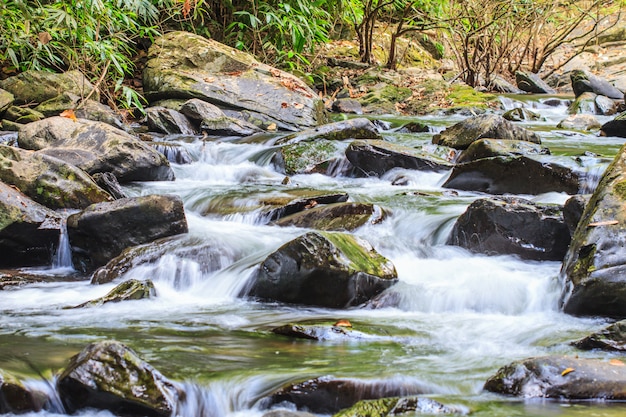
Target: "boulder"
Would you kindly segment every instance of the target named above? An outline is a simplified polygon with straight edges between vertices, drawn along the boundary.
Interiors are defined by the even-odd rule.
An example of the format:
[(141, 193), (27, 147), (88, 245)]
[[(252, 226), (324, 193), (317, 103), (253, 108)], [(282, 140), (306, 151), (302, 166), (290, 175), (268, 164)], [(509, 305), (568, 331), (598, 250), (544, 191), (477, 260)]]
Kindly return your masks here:
[(564, 192), (570, 194), (577, 194), (581, 188), (582, 174), (572, 168), (533, 156), (522, 155), (512, 157), (500, 156), (481, 159), (466, 163), (456, 165), (453, 169), (450, 176), (443, 185), (444, 188), (452, 188), (460, 190), (476, 191), (494, 194), (540, 194), (548, 192)]
[(0, 267), (38, 266), (51, 264), (54, 248), (59, 244), (59, 231), (62, 217), (55, 212), (33, 201), (12, 187), (0, 182), (0, 251), (2, 255), (0, 259)]
[(88, 301), (71, 308), (98, 307), (106, 303), (145, 299), (155, 297), (157, 294), (153, 283), (151, 280), (141, 281), (135, 279), (131, 279), (118, 285), (104, 296), (97, 299)]
[(587, 71), (581, 70), (575, 70), (570, 73), (571, 81), (575, 96), (577, 97), (586, 92), (591, 92), (598, 95), (602, 95), (612, 99), (621, 100), (624, 96), (624, 92), (622, 92), (603, 78), (594, 75)]
[(275, 143), (280, 144), (291, 144), (303, 141), (316, 141), (322, 139), (336, 141), (351, 139), (382, 139), (379, 130), (373, 122), (365, 118), (356, 118), (322, 125), (315, 128), (305, 130), (282, 137)]
[(626, 318), (626, 253), (623, 249), (626, 244), (626, 146), (623, 146), (603, 175), (583, 213), (562, 266), (561, 276), (565, 283), (561, 302), (565, 312), (577, 315), (596, 315), (620, 318)]
[(51, 209), (66, 208), (82, 209), (94, 203), (110, 201), (112, 197), (95, 183), (89, 175), (74, 166), (54, 157), (40, 153), (7, 146), (0, 145), (0, 180), (7, 184), (14, 186), (33, 200)]
[(332, 104), (332, 109), (334, 112), (350, 114), (355, 114), (359, 115), (363, 114), (363, 110), (360, 102), (354, 99), (348, 98), (342, 98), (335, 100)]
[(487, 114), (469, 118), (456, 124), (433, 136), (432, 143), (450, 147), (457, 149), (467, 149), (472, 142), (484, 138), (520, 140), (541, 144), (541, 139), (537, 134), (533, 132), (518, 126), (498, 115)]
[(12, 415), (28, 413), (35, 413), (41, 411), (49, 399), (47, 395), (43, 392), (26, 387), (23, 383), (14, 376), (0, 369), (0, 413)]
[(539, 94), (556, 94), (556, 91), (552, 88), (536, 74), (528, 72), (521, 71), (517, 71), (515, 74), (517, 87), (525, 92)]
[(2, 116), (12, 105), (14, 101), (14, 95), (9, 92), (2, 89), (0, 89), (0, 116)]
[(197, 99), (191, 99), (182, 104), (180, 112), (188, 118), (196, 123), (201, 131), (209, 135), (232, 136), (249, 136), (263, 131), (262, 129), (251, 123), (228, 116), (218, 107), (208, 102)]
[(466, 149), (462, 151), (455, 161), (457, 164), (469, 162), (484, 158), (488, 158), (498, 156), (539, 155), (550, 155), (549, 149), (538, 144), (525, 141), (512, 140), (490, 139), (486, 138), (475, 141)]
[(167, 134), (180, 134), (191, 135), (196, 134), (196, 132), (190, 121), (180, 112), (164, 107), (157, 106), (155, 107), (150, 107), (146, 109), (146, 115), (148, 127), (151, 131), (164, 133)]
[(297, 324), (291, 323), (272, 329), (272, 333), (299, 339), (303, 339), (321, 341), (339, 341), (369, 339), (375, 338), (376, 336), (353, 329), (351, 323), (349, 326), (344, 324), (346, 320), (341, 320), (333, 324)]
[(626, 112), (623, 112), (612, 120), (608, 122), (601, 126), (601, 131), (604, 136), (611, 136), (622, 137), (626, 138)]
[(522, 107), (517, 107), (502, 114), (504, 119), (515, 122), (523, 121), (527, 121), (540, 120), (542, 116), (526, 108)]
[(525, 259), (538, 260), (550, 260), (561, 261), (566, 253), (571, 238), (568, 228), (563, 221), (562, 207), (536, 204), (528, 200), (519, 198), (507, 197), (508, 198), (479, 199), (473, 202), (462, 215), (458, 218), (448, 239), (447, 244), (460, 246), (473, 252), (491, 255), (506, 254), (515, 254)]
[(612, 99), (602, 95), (597, 95), (595, 99), (595, 103), (598, 114), (607, 116), (612, 115), (616, 113), (618, 107), (616, 101)]
[(337, 164), (339, 160), (345, 160), (345, 151), (346, 145), (338, 141), (322, 139), (316, 139), (287, 144), (280, 147), (272, 159), (272, 162), (278, 171), (290, 175), (316, 173), (327, 173), (332, 166)]
[(327, 231), (352, 231), (368, 223), (375, 224), (382, 222), (387, 214), (379, 207), (369, 203), (359, 203), (343, 202), (326, 205), (316, 205), (313, 207), (282, 218), (274, 223), (279, 226), (292, 226), (308, 228)]
[(41, 120), (42, 120), (46, 117), (36, 110), (24, 107), (12, 106), (11, 105), (4, 115), (5, 119), (16, 123), (25, 124)]
[(197, 98), (219, 106), (236, 110), (242, 115), (238, 118), (268, 127), (273, 124), (280, 129), (295, 131), (323, 123), (326, 119), (322, 100), (304, 82), (292, 75), (256, 61), (251, 55), (195, 34), (183, 32), (170, 32), (155, 40), (148, 53), (148, 60), (143, 76), (143, 87), (146, 98), (151, 102), (164, 98), (181, 98), (186, 99)]
[(263, 300), (333, 308), (344, 308), (361, 304), (397, 282), (397, 273), (392, 263), (373, 249), (369, 243), (354, 236), (342, 233), (320, 232), (310, 232), (285, 244), (268, 256), (254, 272), (243, 294)]
[(343, 410), (333, 415), (333, 417), (382, 417), (408, 415), (419, 415), (424, 414), (429, 415), (452, 414), (459, 414), (459, 410), (445, 405), (431, 399), (412, 396), (410, 397), (390, 397), (371, 400), (363, 400), (358, 402), (351, 407)]
[(600, 129), (601, 125), (597, 118), (595, 116), (588, 114), (574, 114), (569, 116), (558, 124), (556, 128), (563, 129), (586, 130)]
[(125, 193), (114, 174), (108, 172), (103, 173), (96, 173), (91, 176), (96, 183), (96, 184), (107, 192), (115, 199), (119, 199), (127, 197)]
[(446, 156), (435, 155), (438, 150), (441, 155), (441, 149), (434, 148), (430, 153), (428, 147), (414, 148), (404, 146), (380, 140), (358, 140), (352, 142), (348, 147), (345, 152), (348, 159), (360, 175), (369, 176), (380, 176), (389, 171), (395, 168), (413, 169), (427, 171), (441, 171), (449, 169), (453, 165), (445, 158), (450, 154), (445, 150)]
[[(64, 93), (71, 93), (81, 97), (85, 97), (95, 88), (83, 74), (75, 70), (59, 74), (46, 71), (29, 70), (12, 77), (0, 81), (0, 88), (8, 91), (15, 96), (15, 104), (19, 105), (37, 103), (42, 103)], [(91, 96), (94, 100), (99, 101), (99, 95), (97, 91)]]
[(101, 172), (112, 172), (120, 182), (172, 180), (174, 175), (166, 158), (146, 144), (135, 137), (121, 130), (102, 122), (97, 122), (80, 119), (76, 121), (63, 117), (53, 117), (41, 121), (28, 124), (20, 130), (18, 140), (20, 147), (27, 149), (40, 150), (46, 154), (63, 160), (82, 169), (90, 174)]
[(549, 356), (528, 359), (510, 364), (499, 369), (495, 375), (489, 378), (484, 387), (488, 391), (527, 398), (547, 398), (559, 400), (626, 400), (626, 364), (617, 359), (612, 360), (586, 359), (574, 357)]
[(180, 395), (179, 389), (159, 372), (143, 360), (131, 349), (117, 341), (102, 341), (91, 344), (71, 359), (68, 365), (58, 378), (56, 386), (61, 400), (68, 413), (73, 414), (85, 408), (91, 408), (107, 410), (117, 415), (131, 416), (168, 417), (172, 415)]
[(413, 121), (407, 123), (403, 125), (394, 132), (399, 133), (423, 133), (430, 132), (430, 127), (425, 124), (418, 121)]
[(58, 95), (39, 104), (34, 110), (42, 114), (46, 117), (50, 117), (60, 115), (63, 111), (76, 109), (81, 100), (81, 97), (75, 94), (65, 92)]
[(596, 102), (597, 94), (590, 92), (586, 92), (576, 97), (576, 98), (568, 108), (568, 114), (590, 114), (594, 115), (599, 114), (596, 106)]
[(503, 77), (499, 75), (494, 75), (491, 80), (487, 86), (487, 89), (496, 92), (508, 94), (522, 94), (526, 92), (511, 83)]
[(304, 410), (318, 414), (331, 414), (352, 406), (362, 400), (376, 399), (395, 396), (415, 395), (424, 393), (424, 388), (418, 384), (411, 384), (403, 381), (385, 380), (372, 381), (353, 379), (338, 379), (328, 376), (313, 379), (285, 386), (261, 401), (262, 406), (269, 407), (273, 405), (286, 402), (294, 404), (297, 410)]
[(563, 207), (563, 218), (565, 223), (570, 231), (570, 235), (573, 236), (580, 220), (583, 212), (590, 199), (591, 196), (587, 194), (588, 195), (577, 194), (567, 199)]
[(275, 207), (269, 210), (264, 216), (265, 221), (269, 222), (278, 220), (309, 209), (318, 205), (333, 204), (347, 201), (350, 196), (346, 193), (322, 193), (318, 191), (310, 190), (299, 190), (297, 194), (291, 194), (287, 196), (285, 200), (281, 199), (272, 202), (270, 201), (266, 202)]
[(140, 197), (126, 198), (107, 203), (95, 204), (80, 212), (69, 216), (67, 221), (68, 233), (74, 256), (74, 266), (83, 270), (91, 270), (106, 263), (121, 253), (125, 248), (149, 242), (160, 238), (188, 232), (188, 228), (182, 203), (179, 197), (163, 195), (151, 195)]
[(571, 343), (572, 345), (580, 349), (584, 350), (601, 349), (599, 350), (625, 352), (626, 350), (626, 321), (620, 321), (615, 323), (614, 323), (603, 329), (579, 340)]

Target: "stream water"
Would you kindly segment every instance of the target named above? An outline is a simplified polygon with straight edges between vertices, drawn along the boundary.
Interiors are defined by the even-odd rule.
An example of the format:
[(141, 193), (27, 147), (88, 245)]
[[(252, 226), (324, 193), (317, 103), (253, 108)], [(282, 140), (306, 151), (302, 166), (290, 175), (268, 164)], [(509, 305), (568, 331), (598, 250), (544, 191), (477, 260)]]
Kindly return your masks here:
[[(282, 184), (284, 177), (268, 163), (271, 146), (228, 138), (207, 141), (186, 137), (168, 139), (182, 143), (195, 162), (189, 165), (174, 165), (176, 182), (140, 183), (125, 188), (130, 195), (173, 193), (184, 199), (190, 234), (147, 248), (136, 257), (136, 265), (113, 284), (94, 285), (78, 277), (60, 252), (53, 268), (28, 272), (48, 277), (41, 282), (0, 291), (0, 368), (29, 378), (29, 383), (45, 388), (72, 356), (94, 340), (115, 339), (127, 344), (168, 378), (186, 383), (189, 401), (179, 412), (184, 416), (261, 416), (258, 399), (286, 383), (325, 376), (417, 384), (431, 397), (449, 405), (457, 405), (477, 416), (625, 416), (626, 405), (600, 402), (561, 403), (504, 397), (482, 391), (483, 383), (502, 365), (531, 356), (561, 354), (607, 358), (607, 353), (577, 351), (568, 343), (606, 325), (606, 320), (568, 316), (558, 311), (559, 262), (530, 262), (511, 256), (481, 256), (444, 244), (453, 223), (472, 201), (484, 195), (468, 192), (452, 193), (440, 188), (449, 173), (395, 170), (380, 178), (357, 179), (316, 174), (292, 176), (290, 184)], [(266, 224), (256, 208), (260, 200), (284, 196), (287, 192), (302, 188), (348, 192), (351, 201), (374, 203), (391, 211), (391, 216), (379, 224), (365, 226), (355, 231), (395, 264), (401, 281), (390, 289), (401, 300), (397, 308), (336, 310), (256, 302), (237, 297), (254, 267), (272, 251), (306, 231), (295, 227), (283, 228)], [(526, 125), (538, 131), (557, 159), (569, 159), (588, 150), (612, 158), (624, 140), (555, 129), (556, 124), (565, 117), (565, 107), (548, 107), (536, 100), (525, 103), (547, 119)], [(357, 341), (323, 342), (290, 339), (270, 333), (271, 328), (291, 322), (338, 320), (349, 319), (356, 329), (365, 329), (380, 336)], [(120, 282), (129, 278), (152, 279), (159, 295), (154, 299), (108, 304), (96, 308), (62, 309), (102, 296)], [(409, 145), (429, 144), (433, 133), (405, 134), (386, 133), (387, 140)], [(584, 162), (593, 188), (608, 160), (585, 155)], [(461, 116), (416, 118), (437, 130), (461, 120)], [(540, 202), (564, 202), (569, 196), (559, 193), (527, 197)], [(61, 411), (59, 404), (34, 416), (52, 416)], [(80, 416), (111, 416), (108, 412), (85, 410)], [(395, 126), (414, 119), (387, 118)], [(390, 182), (403, 175), (405, 185), (392, 186)], [(508, 108), (517, 104), (510, 98), (503, 101)]]

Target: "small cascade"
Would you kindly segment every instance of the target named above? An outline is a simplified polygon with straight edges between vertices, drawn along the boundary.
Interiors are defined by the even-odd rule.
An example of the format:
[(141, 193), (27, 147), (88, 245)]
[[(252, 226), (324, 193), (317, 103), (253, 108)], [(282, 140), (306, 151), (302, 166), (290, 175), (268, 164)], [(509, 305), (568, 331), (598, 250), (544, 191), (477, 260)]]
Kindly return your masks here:
[(52, 269), (74, 269), (72, 258), (71, 248), (68, 235), (67, 228), (67, 218), (68, 217), (64, 216), (61, 221), (60, 225), (59, 242), (58, 246), (53, 258), (52, 265)]
[(55, 388), (57, 376), (52, 377), (50, 380), (46, 379), (42, 376), (42, 380), (28, 380), (24, 381), (24, 385), (31, 391), (44, 393), (47, 400), (43, 407), (47, 411), (52, 414), (58, 414), (62, 415), (67, 414), (59, 395)]

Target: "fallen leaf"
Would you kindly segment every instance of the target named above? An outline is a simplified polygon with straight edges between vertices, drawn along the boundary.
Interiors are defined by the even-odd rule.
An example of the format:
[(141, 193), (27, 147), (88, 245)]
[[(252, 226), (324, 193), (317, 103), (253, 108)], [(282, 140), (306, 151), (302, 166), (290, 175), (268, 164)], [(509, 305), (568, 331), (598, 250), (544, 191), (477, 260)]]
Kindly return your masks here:
[(619, 224), (619, 221), (615, 220), (608, 220), (606, 221), (601, 221), (597, 222), (589, 223), (588, 227), (595, 227), (602, 226), (615, 225)]
[(609, 362), (610, 365), (617, 366), (626, 366), (626, 364), (620, 360), (618, 359), (611, 359)]
[(203, 81), (210, 83), (214, 82), (215, 81), (215, 77), (207, 77), (203, 79), (205, 80)]
[(47, 32), (43, 31), (45, 32), (39, 32), (37, 36), (39, 41), (42, 45), (46, 45), (47, 44), (52, 40), (52, 36)]
[(77, 118), (73, 109), (69, 109), (65, 110), (61, 113), (60, 114), (61, 117), (69, 118), (75, 122), (77, 121)]
[(278, 130), (277, 129), (277, 125), (274, 123), (270, 123), (272, 124), (268, 125), (267, 130), (272, 131)]
[(272, 68), (270, 71), (271, 74), (275, 77), (280, 77), (281, 73), (280, 70)]
[(574, 371), (574, 368), (566, 368), (566, 369), (562, 371), (561, 375), (564, 376)]
[(334, 325), (334, 326), (341, 327), (352, 327), (352, 325), (350, 321), (346, 319), (339, 319)]
[(318, 204), (316, 200), (310, 200), (312, 201), (303, 208), (308, 209), (315, 207)]
[(289, 107), (289, 104), (285, 102), (282, 102), (281, 105), (282, 108), (286, 108)]

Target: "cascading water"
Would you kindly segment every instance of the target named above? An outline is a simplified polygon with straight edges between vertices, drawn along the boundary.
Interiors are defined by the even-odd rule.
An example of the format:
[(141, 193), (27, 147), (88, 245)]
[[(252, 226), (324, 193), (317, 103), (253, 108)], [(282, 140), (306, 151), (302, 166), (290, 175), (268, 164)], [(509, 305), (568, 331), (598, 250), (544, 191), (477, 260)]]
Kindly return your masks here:
[[(379, 178), (354, 178), (317, 174), (291, 176), (288, 181), (271, 165), (274, 143), (212, 142), (171, 139), (195, 160), (190, 165), (174, 165), (177, 181), (134, 184), (124, 189), (129, 195), (178, 194), (184, 201), (190, 234), (131, 249), (115, 282), (93, 286), (88, 281), (50, 280), (0, 291), (0, 368), (29, 375), (28, 368), (8, 359), (8, 353), (23, 352), (40, 369), (55, 371), (64, 367), (70, 357), (94, 340), (115, 339), (125, 343), (170, 379), (180, 381), (188, 395), (176, 413), (181, 416), (262, 417), (261, 398), (285, 383), (323, 376), (410, 383), (422, 388), (426, 396), (471, 410), (473, 416), (488, 417), (519, 415), (576, 417), (590, 414), (614, 417), (624, 414), (623, 407), (539, 404), (498, 397), (481, 390), (485, 380), (500, 367), (515, 360), (547, 354), (595, 355), (575, 351), (568, 342), (604, 326), (603, 320), (570, 317), (558, 311), (560, 263), (524, 261), (515, 256), (481, 256), (444, 244), (456, 218), (481, 194), (442, 189), (447, 174), (396, 169)], [(308, 189), (329, 193), (346, 192), (350, 201), (375, 203), (389, 214), (382, 223), (366, 225), (354, 231), (395, 264), (400, 282), (383, 295), (395, 301), (394, 307), (339, 310), (257, 302), (240, 296), (253, 269), (270, 253), (307, 230), (291, 227), (280, 228), (267, 222), (265, 205)], [(347, 318), (356, 329), (367, 329), (373, 336), (364, 340), (319, 342), (292, 339), (272, 334), (271, 329), (287, 323), (330, 321)], [(565, 109), (545, 111), (550, 119), (532, 123), (531, 127), (540, 131), (555, 158), (575, 158), (585, 147), (598, 147), (598, 139), (590, 135), (566, 136), (545, 128), (556, 125), (555, 117), (564, 117)], [(102, 296), (119, 283), (130, 278), (154, 281), (158, 297), (144, 300), (105, 304), (96, 308), (65, 309)], [(407, 134), (386, 133), (388, 140), (412, 146), (428, 144), (433, 133)], [(568, 195), (553, 193), (532, 197), (536, 201), (564, 203)], [(436, 130), (457, 120), (431, 117), (423, 119)], [(87, 409), (78, 415), (87, 417), (112, 415)], [(50, 409), (31, 415), (39, 417), (56, 416), (59, 410)], [(618, 149), (617, 141), (608, 139), (605, 155)], [(70, 265), (59, 250), (55, 268)], [(331, 173), (343, 172), (342, 161), (337, 161)], [(598, 158), (591, 160), (601, 165), (609, 162)]]
[(67, 217), (63, 216), (60, 223), (59, 236), (59, 243), (53, 258), (52, 267), (54, 269), (64, 269), (73, 270), (73, 263), (72, 258), (71, 247), (67, 230)]

